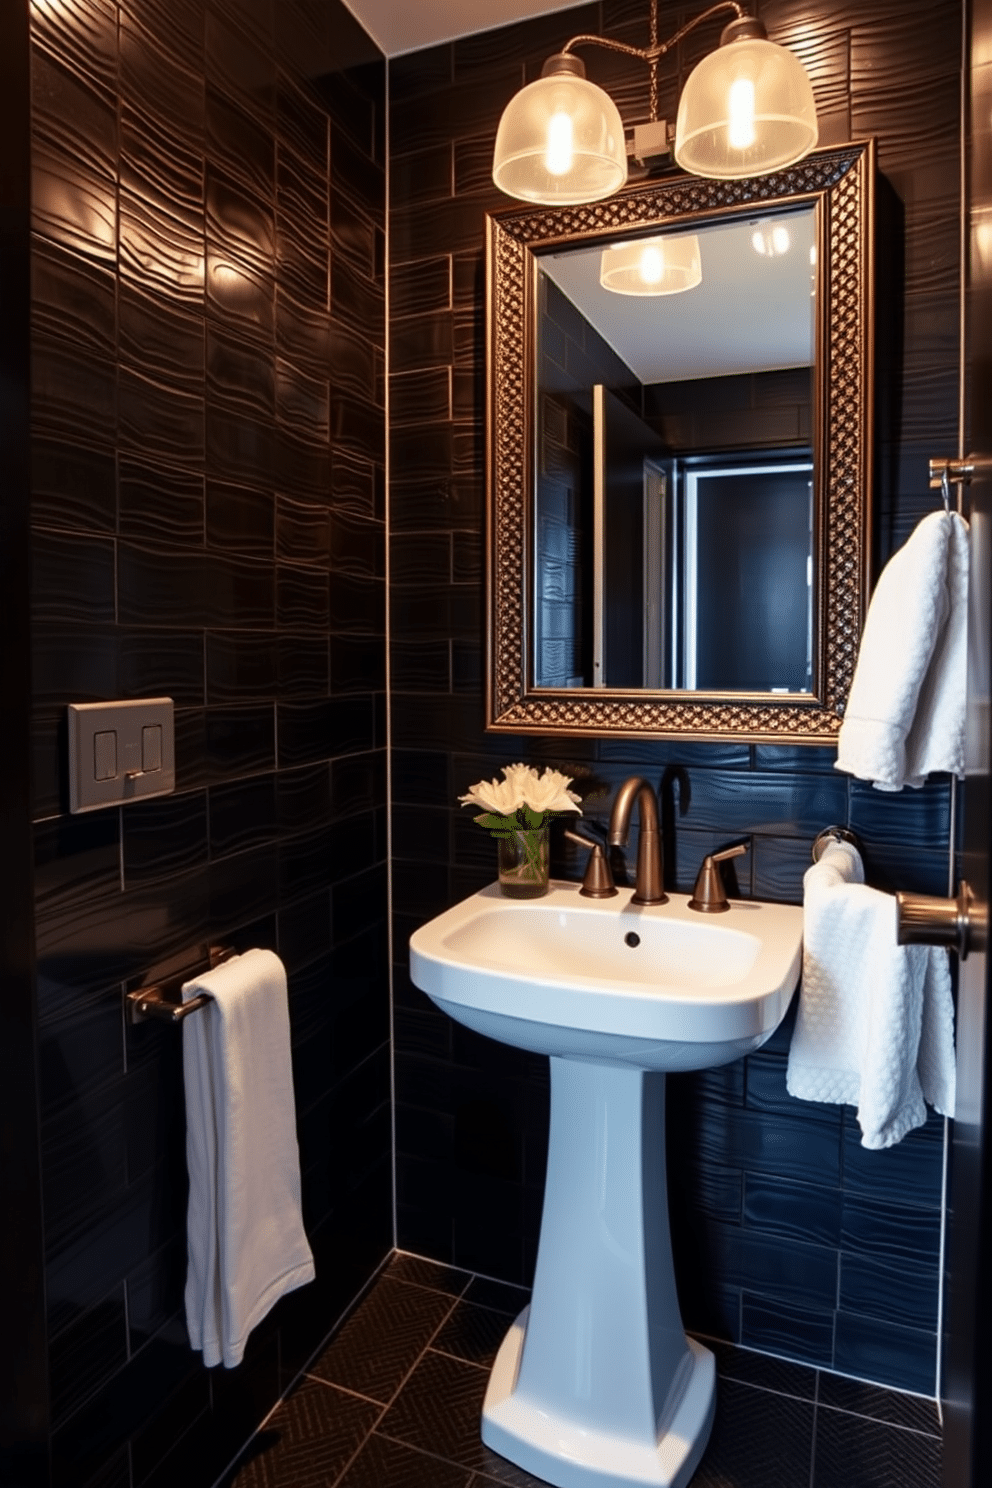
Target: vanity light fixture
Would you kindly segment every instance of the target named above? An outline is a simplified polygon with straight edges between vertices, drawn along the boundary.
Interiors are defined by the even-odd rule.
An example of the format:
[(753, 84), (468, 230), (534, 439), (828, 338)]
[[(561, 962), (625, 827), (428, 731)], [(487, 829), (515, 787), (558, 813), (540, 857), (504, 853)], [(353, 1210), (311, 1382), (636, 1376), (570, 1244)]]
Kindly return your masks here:
[(601, 256), (600, 283), (605, 290), (627, 295), (656, 296), (676, 294), (692, 289), (702, 280), (700, 248), (697, 234), (684, 234), (657, 236), (630, 241), (605, 248)]
[[(663, 44), (658, 41), (657, 0), (650, 0), (650, 45), (640, 49), (608, 37), (579, 35), (544, 63), (541, 78), (519, 90), (504, 110), (497, 133), (493, 169), (494, 183), (506, 194), (527, 201), (558, 206), (596, 201), (615, 193), (626, 181), (628, 152), (640, 161), (669, 152), (667, 123), (657, 120), (658, 61), (695, 27), (724, 10), (734, 10), (735, 18), (723, 29), (719, 47), (696, 66), (683, 88), (674, 135), (674, 159), (687, 172), (720, 180), (768, 174), (802, 159), (817, 144), (818, 132), (812, 89), (804, 67), (795, 54), (768, 40), (765, 27), (735, 0), (721, 0), (690, 21)], [(636, 126), (629, 152), (618, 109), (606, 92), (586, 79), (584, 65), (571, 49), (580, 46), (598, 46), (644, 60), (650, 68), (650, 124)]]

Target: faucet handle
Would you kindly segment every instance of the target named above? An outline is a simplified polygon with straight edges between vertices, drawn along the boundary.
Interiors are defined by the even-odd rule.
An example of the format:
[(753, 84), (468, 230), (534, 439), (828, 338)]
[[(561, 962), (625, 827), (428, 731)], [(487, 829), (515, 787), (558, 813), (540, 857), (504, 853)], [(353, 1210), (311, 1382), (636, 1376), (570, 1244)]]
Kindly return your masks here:
[(590, 854), (582, 884), (579, 891), (581, 896), (597, 898), (614, 897), (618, 892), (613, 882), (611, 870), (602, 845), (566, 828), (564, 835), (572, 841), (590, 850)]
[(742, 855), (749, 850), (750, 843), (741, 843), (714, 854), (707, 855), (704, 859), (696, 879), (692, 897), (689, 901), (688, 907), (696, 911), (712, 913), (728, 911), (730, 907), (719, 867), (720, 862)]

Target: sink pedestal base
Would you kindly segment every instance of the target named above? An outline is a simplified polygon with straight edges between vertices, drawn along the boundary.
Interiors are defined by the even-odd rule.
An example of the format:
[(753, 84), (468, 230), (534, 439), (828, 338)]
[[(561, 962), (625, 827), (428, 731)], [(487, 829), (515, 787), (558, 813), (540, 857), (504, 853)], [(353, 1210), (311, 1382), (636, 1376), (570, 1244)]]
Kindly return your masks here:
[(557, 1488), (684, 1488), (702, 1456), (713, 1420), (716, 1371), (712, 1353), (685, 1336), (680, 1317), (671, 1256), (665, 1166), (664, 1073), (552, 1057), (549, 1155), (538, 1259), (531, 1303), (505, 1338), (491, 1375), (483, 1409), (482, 1438), (490, 1448)]

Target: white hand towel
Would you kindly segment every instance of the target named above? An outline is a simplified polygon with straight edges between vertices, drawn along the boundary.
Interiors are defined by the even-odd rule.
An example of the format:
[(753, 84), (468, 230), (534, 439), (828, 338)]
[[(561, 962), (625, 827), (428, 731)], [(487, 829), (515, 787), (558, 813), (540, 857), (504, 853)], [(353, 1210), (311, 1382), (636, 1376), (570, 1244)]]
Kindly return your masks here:
[(849, 698), (839, 736), (836, 767), (889, 791), (922, 784), (927, 774), (942, 771), (964, 776), (968, 559), (968, 525), (958, 514), (939, 511), (925, 517), (883, 570), (871, 600)]
[(185, 1297), (191, 1346), (202, 1351), (205, 1366), (240, 1364), (248, 1335), (282, 1295), (314, 1279), (313, 1258), (302, 1225), (286, 976), (281, 960), (270, 951), (252, 950), (183, 985), (183, 1002), (204, 991), (213, 1000), (183, 1021), (183, 1043), (187, 1120), (187, 1159), (190, 1183), (188, 1218), (188, 1269)]
[(798, 1013), (788, 1058), (787, 1089), (795, 1098), (857, 1105), (863, 1147), (886, 1148), (926, 1121), (925, 1099), (944, 1115), (954, 1114), (955, 1078), (952, 1001), (947, 951), (941, 948), (899, 946), (896, 941), (896, 905), (894, 897), (867, 887), (859, 852), (847, 843), (832, 845), (805, 875), (803, 969)]

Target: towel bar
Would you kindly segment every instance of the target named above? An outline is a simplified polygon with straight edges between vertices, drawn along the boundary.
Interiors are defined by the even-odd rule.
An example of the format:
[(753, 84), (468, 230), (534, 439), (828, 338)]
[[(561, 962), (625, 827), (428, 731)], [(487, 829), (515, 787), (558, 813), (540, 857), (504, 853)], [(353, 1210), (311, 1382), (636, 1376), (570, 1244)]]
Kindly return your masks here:
[(183, 984), (207, 969), (213, 969), (237, 954), (236, 949), (226, 946), (213, 945), (203, 947), (199, 959), (156, 983), (129, 991), (125, 995), (126, 1020), (133, 1025), (151, 1019), (177, 1024), (211, 1000), (208, 994), (199, 994), (185, 1003), (178, 1000)]
[(962, 962), (971, 951), (984, 952), (987, 946), (988, 908), (977, 901), (968, 883), (961, 880), (956, 898), (945, 898), (902, 892), (897, 892), (897, 940), (900, 945), (923, 945), (946, 946), (956, 950)]

